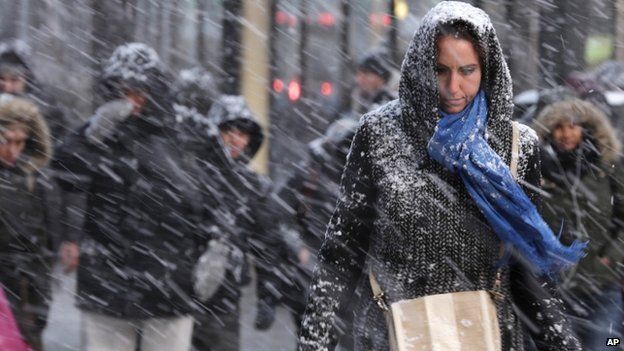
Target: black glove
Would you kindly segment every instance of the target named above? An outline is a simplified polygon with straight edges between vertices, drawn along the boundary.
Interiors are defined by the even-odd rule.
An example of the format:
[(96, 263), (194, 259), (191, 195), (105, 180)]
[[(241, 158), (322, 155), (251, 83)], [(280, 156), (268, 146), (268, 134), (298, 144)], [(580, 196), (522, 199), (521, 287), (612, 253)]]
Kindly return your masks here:
[(275, 305), (269, 304), (261, 300), (258, 302), (256, 316), (255, 320), (254, 325), (257, 330), (268, 330), (271, 326), (275, 320), (276, 309)]

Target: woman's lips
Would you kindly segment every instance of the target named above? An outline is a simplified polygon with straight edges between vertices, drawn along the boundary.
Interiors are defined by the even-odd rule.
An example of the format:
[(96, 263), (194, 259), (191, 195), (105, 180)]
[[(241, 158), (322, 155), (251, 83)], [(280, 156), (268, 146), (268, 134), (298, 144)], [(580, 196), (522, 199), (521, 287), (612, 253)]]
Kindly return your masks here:
[(460, 98), (456, 99), (445, 99), (446, 103), (454, 105), (457, 104), (461, 104), (464, 100), (463, 98)]

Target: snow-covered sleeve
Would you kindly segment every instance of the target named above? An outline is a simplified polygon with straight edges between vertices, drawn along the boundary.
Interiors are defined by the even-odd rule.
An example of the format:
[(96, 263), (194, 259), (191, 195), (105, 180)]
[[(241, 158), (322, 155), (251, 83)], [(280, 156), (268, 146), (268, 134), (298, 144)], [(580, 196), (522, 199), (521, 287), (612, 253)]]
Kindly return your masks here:
[(535, 276), (529, 268), (518, 262), (511, 267), (510, 276), (511, 290), (517, 313), (527, 328), (528, 336), (532, 338), (539, 351), (555, 351), (566, 350), (571, 351), (582, 350), (580, 343), (574, 331), (567, 315), (564, 303), (558, 292), (556, 282), (548, 278)]
[(520, 145), (519, 152), (520, 185), (524, 191), (537, 208), (540, 210), (541, 204), (540, 186), (541, 184), (541, 172), (540, 149), (538, 136), (533, 129), (523, 124), (519, 124)]
[(365, 120), (360, 126), (354, 138), (342, 178), (340, 194), (337, 205), (328, 227), (323, 245), (319, 251), (319, 262), (315, 270), (305, 314), (302, 319), (301, 332), (299, 339), (299, 350), (331, 350), (335, 345), (337, 335), (335, 326), (338, 312), (351, 297), (362, 269), (368, 248), (375, 213), (373, 207), (375, 192), (372, 183), (370, 155), (368, 151), (369, 147), (369, 132)]
[[(514, 302), (521, 319), (525, 324), (529, 333), (539, 350), (547, 351), (564, 350), (581, 350), (580, 344), (566, 315), (564, 303), (557, 290), (556, 282), (548, 278), (535, 276), (530, 269), (520, 262), (516, 262), (511, 268), (510, 275), (510, 286)], [(535, 132), (527, 126), (520, 125), (520, 170), (520, 181), (522, 188), (535, 205), (540, 209), (541, 192), (540, 188), (541, 178), (541, 166), (539, 141)]]

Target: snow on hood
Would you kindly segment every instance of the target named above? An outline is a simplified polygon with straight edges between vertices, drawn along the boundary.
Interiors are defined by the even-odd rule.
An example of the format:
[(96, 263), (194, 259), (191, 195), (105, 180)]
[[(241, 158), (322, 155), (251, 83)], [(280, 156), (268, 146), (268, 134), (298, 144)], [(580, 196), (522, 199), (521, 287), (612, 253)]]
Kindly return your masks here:
[(439, 93), (435, 67), (437, 59), (436, 41), (441, 25), (460, 22), (470, 28), (479, 43), (487, 49), (487, 57), (481, 60), (484, 61), (482, 85), (488, 96), (489, 110), (487, 134), (488, 141), (495, 151), (506, 160), (509, 156), (511, 137), (511, 119), (513, 108), (512, 83), (510, 73), (494, 28), (487, 14), (481, 10), (466, 3), (453, 1), (444, 1), (435, 6), (424, 18), (421, 25), (414, 34), (402, 64), (399, 94), (401, 113), (401, 121), (419, 151), (426, 157), (426, 144), (432, 136), (438, 119)]
[(145, 115), (159, 116), (164, 111), (169, 113), (173, 110), (169, 87), (172, 80), (167, 68), (162, 62), (155, 50), (143, 43), (129, 43), (117, 47), (104, 65), (100, 80), (104, 87), (105, 101), (117, 98), (122, 90), (127, 88), (140, 90), (148, 95), (148, 103), (145, 109)]
[(163, 71), (162, 63), (155, 50), (143, 43), (130, 43), (117, 47), (105, 64), (103, 76), (106, 78), (117, 78), (123, 80), (135, 80), (139, 82), (147, 82), (149, 78), (149, 72), (155, 70)]
[(210, 73), (201, 67), (195, 67), (180, 71), (173, 88), (173, 93), (176, 103), (183, 105), (189, 108), (193, 108), (201, 114), (207, 114), (212, 104), (218, 97), (218, 89), (216, 81)]

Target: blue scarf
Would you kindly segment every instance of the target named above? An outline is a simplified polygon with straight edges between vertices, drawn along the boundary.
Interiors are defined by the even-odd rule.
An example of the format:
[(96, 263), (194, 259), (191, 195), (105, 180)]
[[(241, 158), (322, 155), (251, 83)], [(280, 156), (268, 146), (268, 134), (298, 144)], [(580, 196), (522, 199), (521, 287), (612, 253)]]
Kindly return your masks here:
[(575, 242), (569, 247), (562, 245), (552, 231), (544, 221), (533, 204), (514, 179), (509, 168), (488, 144), (485, 135), (488, 107), (485, 93), (482, 89), (469, 105), (462, 112), (455, 114), (441, 113), (435, 132), (428, 145), (428, 152), (430, 156), (451, 172), (458, 173), (472, 198), (493, 229), (508, 248), (512, 247), (519, 251), (523, 258), (530, 262), (539, 273), (549, 274), (577, 263), (584, 254), (586, 243)]

